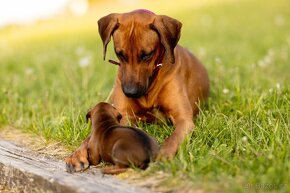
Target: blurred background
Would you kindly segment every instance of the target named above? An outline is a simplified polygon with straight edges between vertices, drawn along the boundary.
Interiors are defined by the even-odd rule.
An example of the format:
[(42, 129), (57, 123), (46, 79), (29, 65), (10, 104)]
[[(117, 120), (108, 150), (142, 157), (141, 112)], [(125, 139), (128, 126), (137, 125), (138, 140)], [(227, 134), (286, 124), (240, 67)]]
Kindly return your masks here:
[[(202, 107), (202, 112), (196, 121), (196, 131), (193, 138), (187, 141), (180, 152), (172, 162), (163, 165), (156, 169), (167, 171), (193, 190), (188, 184), (193, 183), (201, 183), (203, 188), (215, 187), (214, 192), (222, 192), (227, 189), (231, 192), (245, 192), (244, 185), (250, 182), (254, 184), (289, 184), (289, 148), (290, 55), (290, 0), (180, 0), (176, 1), (160, 0), (40, 0), (0, 0), (0, 130), (13, 130), (13, 128), (34, 134), (46, 144), (55, 141), (72, 150), (91, 132), (85, 118), (86, 111), (95, 104), (106, 99), (114, 83), (117, 67), (103, 60), (103, 48), (98, 32), (97, 22), (99, 18), (113, 12), (125, 12), (142, 8), (178, 19), (183, 24), (179, 44), (191, 50), (204, 64), (209, 73), (211, 88), (209, 101)], [(145, 125), (144, 129), (161, 143), (172, 131), (172, 127), (165, 125)], [(116, 59), (111, 42), (108, 47), (107, 59)], [(181, 184), (173, 179), (173, 183), (167, 183), (170, 192)], [(216, 181), (210, 185), (211, 180)]]
[[(32, 123), (47, 116), (50, 120), (52, 114), (66, 114), (73, 109), (82, 112), (98, 101), (105, 100), (112, 87), (117, 68), (102, 59), (102, 44), (98, 32), (97, 22), (99, 18), (113, 12), (125, 12), (141, 8), (148, 9), (158, 14), (164, 14), (180, 20), (183, 24), (180, 40), (180, 44), (190, 49), (205, 65), (209, 72), (211, 83), (211, 95), (213, 99), (222, 99), (220, 95), (233, 96), (242, 88), (254, 89), (256, 93), (289, 84), (289, 60), (290, 30), (289, 24), (290, 12), (290, 3), (286, 0), (278, 0), (274, 2), (268, 0), (261, 2), (257, 0), (205, 0), (201, 1), (183, 0), (174, 1), (158, 0), (62, 0), (55, 1), (37, 0), (7, 1), (0, 0), (0, 84), (2, 112), (0, 118), (4, 124), (14, 124), (18, 126), (25, 122)], [(115, 59), (111, 43), (108, 48), (107, 59)], [(25, 120), (22, 116), (28, 116), (29, 120)], [(31, 125), (26, 126), (31, 129)]]
[[(190, 49), (205, 65), (209, 72), (211, 83), (211, 95), (213, 100), (225, 100), (221, 97), (233, 97), (243, 89), (250, 89), (258, 93), (275, 88), (282, 88), (289, 85), (289, 81), (290, 11), (290, 3), (286, 0), (278, 0), (274, 2), (269, 0), (262, 1), (256, 0), (205, 0), (201, 1), (185, 0), (172, 1), (162, 0), (60, 0), (56, 1), (38, 0), (7, 1), (0, 0), (0, 96), (1, 114), (0, 118), (2, 125), (11, 124), (26, 128), (40, 130), (35, 126), (30, 125), (35, 121), (46, 118), (53, 119), (52, 115), (56, 114), (61, 120), (62, 114), (70, 114), (69, 118), (76, 111), (83, 113), (91, 106), (97, 102), (105, 99), (112, 87), (117, 68), (102, 59), (102, 43), (99, 37), (97, 23), (99, 18), (113, 12), (125, 12), (141, 8), (148, 9), (158, 14), (164, 14), (180, 20), (183, 24), (181, 35), (180, 44)], [(108, 49), (107, 58), (112, 59), (116, 58), (110, 43)]]
[(184, 0), (177, 3), (166, 3), (168, 2), (163, 0), (155, 1), (151, 0), (147, 1), (143, 0), (111, 0), (107, 1), (97, 0), (60, 0), (52, 2), (43, 0), (34, 0), (16, 1), (18, 0), (5, 1), (1, 0), (0, 15), (0, 26), (12, 25), (16, 24), (20, 24), (20, 25), (32, 23), (41, 20), (48, 19), (54, 17), (64, 16), (68, 17), (71, 16), (80, 17), (86, 15), (93, 10), (97, 11), (93, 14), (101, 15), (106, 14), (117, 11), (118, 12), (128, 11), (134, 9), (142, 7), (147, 7), (154, 11), (159, 11), (163, 8), (166, 9), (162, 11), (167, 11), (171, 12), (180, 8), (185, 8), (198, 7), (216, 3), (220, 2), (222, 1), (209, 0), (205, 0), (201, 2), (185, 1)]

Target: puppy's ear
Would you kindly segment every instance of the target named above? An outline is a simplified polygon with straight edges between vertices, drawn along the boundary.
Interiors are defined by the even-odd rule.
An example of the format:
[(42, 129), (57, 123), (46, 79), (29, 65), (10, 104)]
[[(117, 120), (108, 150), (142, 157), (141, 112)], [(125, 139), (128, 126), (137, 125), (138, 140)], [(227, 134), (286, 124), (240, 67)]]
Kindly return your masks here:
[(86, 115), (86, 119), (87, 123), (88, 121), (91, 117), (91, 111), (93, 110), (89, 110)]
[(150, 26), (150, 28), (156, 31), (159, 35), (161, 40), (161, 44), (164, 46), (165, 50), (165, 55), (167, 58), (171, 63), (175, 63), (174, 49), (179, 41), (181, 28), (182, 27), (182, 23), (175, 19), (162, 15), (157, 15), (154, 21)]
[(117, 118), (118, 122), (120, 122), (122, 118), (122, 115), (119, 113), (118, 112)]
[(106, 16), (105, 16), (98, 20), (98, 27), (99, 33), (101, 37), (103, 44), (103, 58), (105, 61), (107, 46), (110, 41), (111, 37), (111, 36), (116, 29), (117, 29), (119, 25), (118, 22), (118, 18), (117, 18), (119, 14), (113, 13), (114, 14), (110, 14)]

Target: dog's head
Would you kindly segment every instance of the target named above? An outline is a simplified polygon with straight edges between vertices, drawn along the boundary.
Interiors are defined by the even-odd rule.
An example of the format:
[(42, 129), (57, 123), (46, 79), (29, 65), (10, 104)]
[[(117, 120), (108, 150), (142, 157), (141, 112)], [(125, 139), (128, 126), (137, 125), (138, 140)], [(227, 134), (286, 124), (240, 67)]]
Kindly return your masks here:
[(113, 13), (102, 18), (98, 21), (99, 31), (103, 43), (104, 55), (104, 60), (106, 53), (107, 47), (112, 35), (114, 44), (115, 52), (120, 62), (119, 73), (119, 77), (121, 81), (122, 90), (127, 97), (138, 98), (145, 95), (155, 75), (158, 64), (165, 60), (171, 63), (175, 63), (174, 49), (180, 37), (180, 31), (182, 24), (178, 21), (167, 16), (158, 15), (146, 10), (137, 10), (132, 12), (121, 14)]
[[(95, 119), (95, 121), (100, 121), (97, 119), (102, 119), (108, 117), (108, 116), (114, 119), (118, 122), (122, 119), (122, 115), (119, 112), (115, 107), (108, 103), (102, 102), (101, 102), (96, 105), (96, 106), (89, 110), (86, 116), (87, 122), (90, 118), (93, 123), (93, 120), (91, 119)], [(107, 116), (105, 117), (101, 117), (105, 115)]]

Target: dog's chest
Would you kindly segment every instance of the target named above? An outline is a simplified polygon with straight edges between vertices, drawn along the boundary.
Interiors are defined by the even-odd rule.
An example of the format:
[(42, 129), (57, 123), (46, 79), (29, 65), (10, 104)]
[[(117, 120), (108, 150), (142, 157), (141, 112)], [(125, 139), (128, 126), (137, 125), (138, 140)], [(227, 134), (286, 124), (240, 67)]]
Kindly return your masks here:
[(137, 102), (140, 108), (147, 111), (151, 111), (153, 109), (158, 107), (158, 104), (156, 100), (151, 97), (150, 98), (147, 94), (147, 96), (145, 96), (139, 99), (138, 100)]

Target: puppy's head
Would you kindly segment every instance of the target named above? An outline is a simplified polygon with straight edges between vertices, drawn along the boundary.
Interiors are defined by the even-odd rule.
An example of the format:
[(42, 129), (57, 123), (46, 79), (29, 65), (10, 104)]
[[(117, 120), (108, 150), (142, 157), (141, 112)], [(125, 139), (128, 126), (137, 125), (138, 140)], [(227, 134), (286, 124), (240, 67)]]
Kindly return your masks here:
[(157, 65), (163, 61), (167, 61), (167, 63), (175, 63), (174, 49), (180, 37), (180, 31), (182, 24), (178, 21), (167, 16), (158, 15), (146, 10), (137, 10), (132, 12), (121, 14), (111, 14), (101, 18), (98, 22), (100, 36), (103, 42), (104, 52), (104, 60), (106, 55), (107, 45), (113, 35), (114, 46), (115, 52), (120, 62), (119, 73), (119, 77), (121, 81), (122, 90), (127, 97), (138, 98), (144, 96), (154, 78), (157, 67)]
[(109, 103), (101, 102), (102, 103), (98, 103), (96, 106), (89, 110), (86, 116), (87, 122), (90, 118), (92, 122), (94, 118), (95, 119), (102, 118), (103, 114), (108, 115), (113, 118), (119, 123), (122, 118), (122, 116), (116, 108), (110, 104)]

